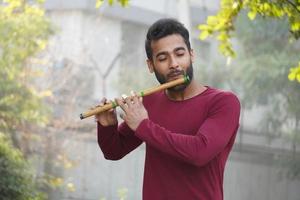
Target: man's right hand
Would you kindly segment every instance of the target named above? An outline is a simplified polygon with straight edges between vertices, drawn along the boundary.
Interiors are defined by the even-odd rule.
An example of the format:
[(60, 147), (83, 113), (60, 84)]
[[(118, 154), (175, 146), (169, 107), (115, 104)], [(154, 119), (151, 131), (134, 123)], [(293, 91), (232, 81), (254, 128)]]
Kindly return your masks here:
[[(102, 126), (109, 126), (118, 124), (117, 116), (116, 113), (115, 109), (111, 109), (107, 111), (105, 111), (95, 115), (95, 121), (99, 122)], [(105, 98), (103, 98), (99, 106), (102, 106), (107, 103), (109, 103), (112, 101), (107, 101), (107, 99)]]

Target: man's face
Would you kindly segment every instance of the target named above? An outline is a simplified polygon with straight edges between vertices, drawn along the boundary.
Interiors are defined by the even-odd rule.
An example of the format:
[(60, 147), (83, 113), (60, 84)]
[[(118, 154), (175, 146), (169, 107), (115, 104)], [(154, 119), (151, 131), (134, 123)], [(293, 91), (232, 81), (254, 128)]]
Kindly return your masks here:
[[(193, 77), (193, 68), (192, 64), (193, 60), (193, 50), (189, 51), (181, 35), (177, 34), (173, 34), (160, 39), (156, 41), (152, 41), (151, 46), (153, 54), (152, 59), (147, 61), (150, 72), (154, 72), (158, 81), (162, 84), (182, 77), (183, 77), (186, 73), (189, 77), (191, 81)], [(180, 85), (169, 89), (175, 91), (180, 91), (185, 89), (187, 85)]]

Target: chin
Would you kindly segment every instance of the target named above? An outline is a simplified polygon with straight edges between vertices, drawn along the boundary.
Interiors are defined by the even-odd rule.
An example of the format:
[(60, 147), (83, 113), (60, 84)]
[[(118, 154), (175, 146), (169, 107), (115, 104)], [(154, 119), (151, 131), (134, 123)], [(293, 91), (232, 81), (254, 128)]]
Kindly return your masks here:
[(183, 84), (182, 85), (178, 85), (174, 87), (168, 89), (169, 91), (174, 92), (181, 92), (185, 90), (187, 86), (188, 85)]

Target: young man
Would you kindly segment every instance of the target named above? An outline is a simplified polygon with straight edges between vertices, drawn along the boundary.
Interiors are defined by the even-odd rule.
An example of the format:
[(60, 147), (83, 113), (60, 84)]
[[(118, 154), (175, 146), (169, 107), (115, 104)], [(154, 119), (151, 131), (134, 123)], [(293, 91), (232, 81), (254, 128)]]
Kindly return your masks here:
[[(223, 176), (225, 164), (234, 142), (239, 124), (240, 104), (238, 99), (233, 93), (198, 84), (193, 78), (193, 66), (194, 54), (190, 46), (188, 30), (180, 23), (172, 19), (161, 19), (154, 23), (148, 30), (145, 46), (148, 59), (147, 62), (150, 72), (154, 72), (157, 79), (161, 84), (182, 77), (186, 73), (192, 80), (187, 84), (176, 86), (165, 91), (158, 92), (143, 98), (143, 100), (135, 95), (122, 99), (115, 99), (125, 113), (120, 117), (125, 121), (118, 126), (117, 118), (114, 109), (95, 116), (98, 123), (98, 143), (106, 159), (115, 160), (120, 159), (144, 142), (146, 143), (146, 153), (144, 173), (143, 194), (143, 200), (223, 200)], [(106, 99), (102, 99), (102, 104), (106, 104)]]

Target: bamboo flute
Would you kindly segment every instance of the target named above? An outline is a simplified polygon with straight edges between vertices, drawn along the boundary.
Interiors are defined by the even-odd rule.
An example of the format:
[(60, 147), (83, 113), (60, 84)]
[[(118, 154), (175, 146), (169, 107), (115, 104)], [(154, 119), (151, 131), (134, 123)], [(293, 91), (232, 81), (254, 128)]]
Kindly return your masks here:
[[(186, 74), (184, 77), (168, 82), (152, 88), (147, 89), (138, 93), (137, 96), (143, 97), (159, 91), (173, 87), (181, 84), (185, 84), (189, 82), (190, 80), (188, 76)], [(84, 113), (80, 114), (80, 119), (84, 119), (86, 118), (100, 113), (111, 109), (116, 107), (119, 106), (117, 102), (115, 101), (110, 102), (112, 103), (108, 103), (102, 106), (97, 106), (94, 108)]]

